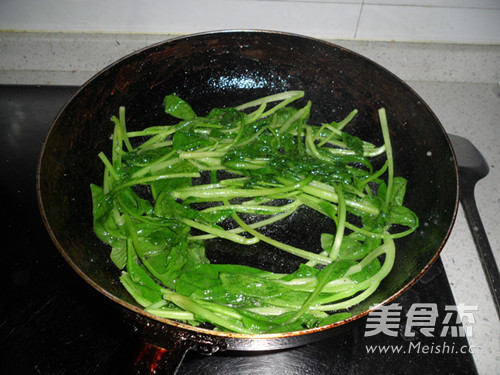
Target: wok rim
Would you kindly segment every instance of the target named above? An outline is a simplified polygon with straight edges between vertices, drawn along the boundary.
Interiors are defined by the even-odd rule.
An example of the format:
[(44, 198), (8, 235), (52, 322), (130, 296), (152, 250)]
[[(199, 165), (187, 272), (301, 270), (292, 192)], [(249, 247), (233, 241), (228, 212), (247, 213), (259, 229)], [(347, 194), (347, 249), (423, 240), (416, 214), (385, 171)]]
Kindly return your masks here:
[[(272, 340), (310, 335), (330, 330), (360, 319), (383, 306), (391, 302), (403, 294), (416, 283), (429, 269), (439, 256), (450, 236), (454, 226), (458, 212), (460, 195), (459, 186), (459, 170), (455, 153), (448, 135), (438, 118), (429, 106), (413, 88), (389, 70), (376, 62), (356, 52), (327, 40), (289, 32), (263, 29), (221, 29), (176, 36), (144, 47), (127, 54), (111, 63), (93, 75), (79, 87), (65, 103), (53, 119), (42, 144), (38, 160), (36, 174), (36, 189), (37, 201), (44, 225), (58, 251), (75, 272), (96, 290), (114, 302), (128, 310), (153, 320), (175, 328), (207, 336), (240, 341), (257, 340)], [(179, 40), (228, 33), (242, 33), (275, 34), (305, 39), (337, 48), (345, 52), (356, 56), (368, 62), (378, 69), (382, 70), (400, 83), (415, 96), (432, 116), (446, 140), (447, 144), (451, 151), (456, 179), (455, 183), (456, 187), (455, 203), (448, 228), (444, 237), (434, 255), (422, 270), (409, 282), (389, 297), (364, 311), (341, 321), (319, 327), (283, 333), (263, 334), (247, 334), (219, 331), (194, 326), (154, 315), (117, 297), (92, 279), (76, 264), (66, 252), (52, 229), (45, 213), (44, 204), (40, 184), (41, 177), (40, 173), (46, 149), (47, 142), (54, 128), (70, 103), (98, 77), (110, 69), (135, 55)], [(243, 350), (254, 350), (252, 349), (238, 349)]]

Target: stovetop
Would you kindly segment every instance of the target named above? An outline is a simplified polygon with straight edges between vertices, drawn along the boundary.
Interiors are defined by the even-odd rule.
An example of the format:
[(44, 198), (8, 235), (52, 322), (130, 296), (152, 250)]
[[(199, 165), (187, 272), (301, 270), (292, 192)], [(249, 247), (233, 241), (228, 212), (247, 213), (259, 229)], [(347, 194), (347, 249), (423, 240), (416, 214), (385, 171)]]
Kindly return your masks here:
[[(0, 139), (0, 152), (2, 165), (1, 186), (3, 204), (4, 226), (0, 279), (2, 290), (0, 306), (0, 374), (121, 374), (137, 354), (138, 338), (127, 326), (113, 303), (88, 285), (66, 263), (51, 241), (42, 222), (36, 199), (35, 175), (37, 162), (42, 143), (53, 117), (78, 87), (34, 86), (0, 86), (0, 125), (4, 135)], [(441, 373), (473, 374), (477, 373), (466, 339), (463, 335), (441, 334), (450, 322), (439, 319), (433, 327), (434, 335), (429, 335), (423, 330), (416, 330), (413, 337), (405, 330), (404, 319), (397, 326), (396, 337), (383, 332), (369, 336), (365, 317), (331, 338), (297, 348), (271, 352), (221, 352), (208, 356), (190, 350), (179, 368), (179, 374), (333, 374)], [(394, 302), (400, 305), (402, 318), (417, 304), (437, 305), (440, 317), (445, 317), (445, 308), (455, 303), (442, 262), (439, 258), (422, 279)]]

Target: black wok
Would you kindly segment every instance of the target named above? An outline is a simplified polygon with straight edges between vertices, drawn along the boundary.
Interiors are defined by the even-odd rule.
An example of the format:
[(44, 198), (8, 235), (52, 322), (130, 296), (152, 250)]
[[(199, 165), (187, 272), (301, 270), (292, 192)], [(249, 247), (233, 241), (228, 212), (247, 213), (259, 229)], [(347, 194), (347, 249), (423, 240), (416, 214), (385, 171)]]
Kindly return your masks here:
[[(171, 39), (136, 52), (112, 64), (83, 85), (59, 112), (47, 134), (38, 165), (37, 188), (40, 208), (47, 229), (57, 247), (68, 262), (88, 283), (121, 306), (127, 317), (149, 344), (139, 356), (139, 362), (146, 362), (151, 370), (168, 362), (175, 368), (187, 350), (193, 348), (207, 352), (219, 350), (270, 350), (298, 346), (333, 335), (342, 327), (397, 297), (417, 281), (436, 259), (449, 235), (457, 212), (458, 198), (457, 167), (449, 139), (437, 118), (420, 97), (397, 77), (370, 60), (336, 45), (299, 35), (262, 31), (222, 31)], [(109, 248), (98, 240), (92, 230), (92, 207), (89, 184), (102, 182), (102, 167), (97, 153), (110, 151), (111, 115), (116, 114), (119, 106), (126, 105), (128, 129), (132, 130), (169, 121), (162, 108), (163, 97), (173, 92), (190, 102), (201, 116), (213, 107), (235, 105), (269, 94), (300, 89), (314, 105), (310, 123), (340, 120), (356, 107), (359, 112), (349, 131), (379, 145), (383, 140), (378, 124), (377, 109), (382, 106), (387, 110), (395, 157), (395, 172), (408, 179), (406, 205), (420, 217), (420, 228), (411, 235), (396, 242), (397, 254), (393, 270), (372, 296), (352, 309), (353, 318), (328, 326), (285, 334), (251, 335), (217, 332), (150, 316), (140, 308), (118, 281), (119, 272), (109, 258)], [(299, 263), (291, 256), (269, 250), (255, 257), (245, 249), (234, 251), (233, 245), (215, 242), (207, 247), (207, 254), (213, 261), (246, 264), (274, 271), (289, 272)], [(298, 244), (319, 236), (322, 224), (320, 218), (299, 216), (276, 232), (276, 236), (287, 236)]]

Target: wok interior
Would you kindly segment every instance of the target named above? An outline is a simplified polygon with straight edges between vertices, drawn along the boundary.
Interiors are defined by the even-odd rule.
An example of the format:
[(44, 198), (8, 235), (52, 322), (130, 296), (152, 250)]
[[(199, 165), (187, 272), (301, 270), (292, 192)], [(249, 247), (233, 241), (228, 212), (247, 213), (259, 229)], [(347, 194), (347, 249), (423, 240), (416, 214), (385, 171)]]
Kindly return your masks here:
[[(420, 228), (410, 236), (396, 241), (397, 253), (394, 268), (375, 294), (352, 310), (358, 314), (394, 295), (411, 283), (437, 255), (447, 237), (456, 213), (457, 197), (457, 176), (455, 162), (446, 136), (439, 122), (424, 102), (407, 86), (389, 72), (363, 57), (328, 43), (300, 36), (269, 32), (221, 32), (197, 35), (168, 41), (132, 54), (109, 67), (85, 84), (60, 112), (48, 134), (39, 165), (39, 196), (43, 215), (49, 230), (59, 249), (77, 271), (102, 291), (132, 305), (137, 306), (118, 281), (119, 272), (109, 258), (110, 249), (98, 240), (92, 229), (92, 206), (89, 184), (101, 184), (103, 167), (97, 156), (101, 150), (109, 156), (113, 127), (109, 116), (118, 113), (118, 106), (126, 106), (127, 128), (132, 130), (175, 122), (163, 112), (163, 97), (174, 92), (192, 104), (198, 114), (203, 115), (213, 107), (235, 105), (263, 96), (287, 90), (305, 90), (305, 98), (313, 102), (311, 124), (343, 119), (353, 108), (360, 110), (349, 129), (352, 133), (377, 144), (383, 143), (376, 110), (382, 106), (387, 110), (395, 158), (395, 173), (408, 179), (406, 205), (416, 212), (420, 219)], [(293, 257), (258, 244), (254, 249), (238, 247), (231, 243), (217, 241), (208, 245), (207, 253), (216, 262), (247, 264), (289, 273), (298, 263)], [(275, 228), (275, 236), (304, 247), (332, 224), (302, 209), (285, 227)]]

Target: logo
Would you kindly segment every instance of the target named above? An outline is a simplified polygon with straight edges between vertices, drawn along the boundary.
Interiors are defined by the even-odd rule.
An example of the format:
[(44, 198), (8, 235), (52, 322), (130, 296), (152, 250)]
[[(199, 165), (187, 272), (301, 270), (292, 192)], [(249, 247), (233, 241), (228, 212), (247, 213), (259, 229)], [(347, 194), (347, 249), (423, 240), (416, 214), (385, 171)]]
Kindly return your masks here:
[(473, 334), (472, 330), (475, 323), (474, 312), (478, 310), (478, 306), (473, 306), (461, 304), (457, 305), (447, 305), (440, 311), (436, 303), (414, 303), (404, 314), (401, 304), (394, 303), (379, 308), (368, 315), (365, 328), (364, 337), (371, 337), (377, 335), (384, 335), (393, 337), (402, 336), (409, 341), (408, 345), (366, 345), (367, 353), (380, 354), (405, 354), (414, 352), (425, 354), (431, 353), (438, 354), (457, 354), (474, 353), (474, 347), (466, 345), (458, 346), (445, 340), (433, 341), (429, 344), (421, 341), (415, 341), (418, 332), (420, 338), (446, 338), (469, 337)]
[[(380, 334), (396, 337), (400, 331), (400, 327), (404, 324), (403, 336), (409, 338), (414, 337), (416, 331), (426, 337), (472, 337), (472, 329), (475, 322), (473, 313), (478, 310), (478, 306), (471, 306), (462, 304), (445, 306), (443, 316), (441, 317), (436, 303), (414, 303), (404, 315), (405, 321), (402, 320), (402, 306), (397, 303), (393, 303), (382, 307), (368, 315), (364, 336), (368, 337)], [(436, 326), (439, 321), (439, 330)]]

